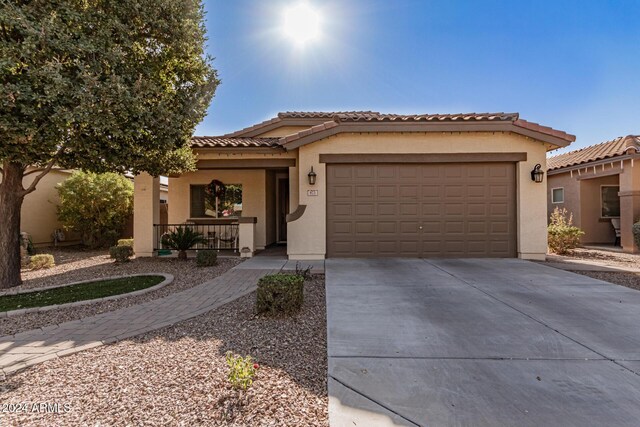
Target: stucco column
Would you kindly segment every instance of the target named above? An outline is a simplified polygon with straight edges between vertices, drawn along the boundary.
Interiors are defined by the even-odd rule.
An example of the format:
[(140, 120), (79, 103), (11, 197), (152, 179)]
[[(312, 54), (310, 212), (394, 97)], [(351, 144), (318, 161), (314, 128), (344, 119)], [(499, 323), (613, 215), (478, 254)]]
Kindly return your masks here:
[(255, 253), (256, 248), (255, 241), (255, 237), (257, 218), (255, 217), (238, 217), (239, 227), (239, 244), (241, 257), (244, 258), (252, 257)]
[(620, 216), (621, 238), (621, 244), (624, 252), (635, 253), (639, 252), (638, 248), (635, 244), (632, 228), (633, 224), (640, 216), (640, 191), (636, 189), (640, 188), (640, 165), (631, 166), (631, 161), (626, 161), (623, 169), (620, 174), (619, 179), (620, 190), (619, 194), (620, 198)]
[(159, 224), (160, 214), (160, 182), (159, 177), (153, 177), (147, 173), (143, 173), (134, 177), (134, 250), (137, 257), (148, 257), (153, 256), (154, 242), (155, 237), (153, 224)]

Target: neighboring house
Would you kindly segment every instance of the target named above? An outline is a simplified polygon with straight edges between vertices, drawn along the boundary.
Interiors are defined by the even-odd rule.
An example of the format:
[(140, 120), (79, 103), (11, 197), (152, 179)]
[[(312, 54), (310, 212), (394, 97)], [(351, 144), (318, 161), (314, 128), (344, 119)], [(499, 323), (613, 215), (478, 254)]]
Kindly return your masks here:
[[(46, 174), (38, 184), (35, 191), (25, 196), (22, 206), (21, 213), (21, 231), (26, 232), (30, 235), (35, 246), (48, 246), (53, 244), (53, 234), (55, 230), (64, 228), (57, 218), (57, 207), (59, 203), (59, 199), (56, 186), (67, 179), (73, 171), (70, 170), (53, 170)], [(74, 233), (64, 232), (65, 240), (60, 244), (72, 244), (80, 242), (79, 236)], [(33, 173), (25, 177), (22, 184), (25, 188), (30, 185), (37, 174)], [(29, 168), (27, 172), (33, 169)]]
[[(67, 179), (73, 171), (69, 170), (51, 170), (38, 184), (35, 191), (25, 196), (21, 211), (21, 230), (29, 234), (35, 246), (49, 246), (54, 244), (53, 234), (56, 229), (63, 229), (63, 225), (58, 221), (57, 212), (57, 207), (59, 203), (59, 198), (56, 186)], [(168, 186), (161, 184), (159, 195), (163, 207), (160, 212), (164, 212), (164, 219), (161, 215), (161, 223), (167, 221)], [(77, 233), (64, 231), (65, 240), (59, 243), (65, 245), (81, 243)], [(130, 219), (123, 233), (123, 237), (129, 237), (133, 235), (133, 219)], [(37, 174), (29, 174), (24, 179), (23, 184), (25, 188), (29, 186)]]
[(555, 207), (565, 208), (573, 214), (574, 224), (584, 230), (585, 234), (582, 238), (582, 244), (614, 244), (616, 237), (613, 224), (620, 223), (621, 245), (625, 252), (637, 252), (633, 237), (632, 226), (636, 219), (640, 218), (640, 164), (634, 164), (640, 150), (640, 136), (629, 135), (571, 152), (551, 157), (547, 160), (548, 172), (548, 216)]
[[(571, 144), (575, 136), (520, 119), (518, 114), (395, 115), (372, 112), (287, 112), (267, 121), (221, 137), (193, 137), (192, 148), (197, 156), (197, 170), (170, 178), (169, 224), (190, 223), (204, 232), (214, 248), (218, 247), (223, 226), (239, 228), (238, 248), (247, 256), (272, 244), (286, 242), (289, 259), (323, 259), (327, 257), (518, 257), (528, 259), (544, 259), (546, 252), (546, 185), (533, 181), (531, 172), (538, 163), (545, 170), (546, 152)], [(140, 256), (151, 256), (159, 247), (159, 235), (168, 229), (156, 227), (160, 209), (154, 198), (160, 182), (145, 173), (135, 178), (135, 251)], [(241, 189), (240, 214), (213, 195), (216, 181)]]

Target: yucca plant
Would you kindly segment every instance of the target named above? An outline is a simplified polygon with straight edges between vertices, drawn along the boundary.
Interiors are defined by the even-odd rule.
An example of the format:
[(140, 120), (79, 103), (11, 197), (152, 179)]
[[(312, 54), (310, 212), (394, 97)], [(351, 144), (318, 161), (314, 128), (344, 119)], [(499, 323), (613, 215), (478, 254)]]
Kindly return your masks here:
[(206, 243), (206, 239), (204, 238), (203, 234), (194, 230), (190, 227), (186, 227), (178, 226), (176, 229), (162, 236), (162, 244), (173, 249), (178, 251), (178, 259), (187, 259), (187, 250), (198, 244)]

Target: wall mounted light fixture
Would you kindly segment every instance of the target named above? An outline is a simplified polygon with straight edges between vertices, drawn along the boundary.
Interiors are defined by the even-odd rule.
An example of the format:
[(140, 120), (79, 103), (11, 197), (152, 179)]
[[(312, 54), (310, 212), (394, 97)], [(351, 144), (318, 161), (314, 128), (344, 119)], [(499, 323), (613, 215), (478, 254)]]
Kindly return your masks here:
[(308, 175), (309, 184), (311, 185), (315, 185), (316, 181), (317, 174), (314, 171), (312, 166), (311, 169)]
[(541, 164), (536, 164), (534, 168), (531, 172), (531, 180), (537, 183), (543, 183), (544, 171), (541, 170)]

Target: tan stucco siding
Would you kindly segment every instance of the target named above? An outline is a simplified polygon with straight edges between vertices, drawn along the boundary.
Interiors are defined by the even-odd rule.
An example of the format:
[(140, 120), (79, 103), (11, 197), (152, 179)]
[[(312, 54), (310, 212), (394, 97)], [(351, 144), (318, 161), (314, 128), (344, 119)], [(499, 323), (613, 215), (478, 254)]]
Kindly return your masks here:
[(190, 218), (190, 185), (204, 185), (210, 183), (214, 178), (226, 184), (242, 184), (243, 196), (243, 217), (257, 217), (256, 232), (256, 247), (261, 250), (266, 244), (266, 170), (202, 170), (183, 174), (179, 177), (169, 179), (169, 199), (170, 199), (168, 219), (170, 224), (181, 224)]
[[(58, 193), (55, 186), (70, 177), (69, 173), (62, 171), (50, 171), (38, 184), (35, 191), (27, 195), (24, 200), (21, 211), (21, 231), (25, 231), (31, 235), (34, 244), (39, 245), (44, 245), (52, 243), (51, 235), (55, 229), (63, 228), (57, 217), (57, 206), (59, 203)], [(66, 242), (78, 242), (78, 236), (74, 233), (65, 231)], [(37, 174), (30, 174), (22, 181), (25, 188), (30, 185)]]
[[(547, 185), (548, 189), (547, 200), (547, 220), (549, 220), (551, 214), (556, 207), (561, 209), (564, 208), (573, 215), (573, 221), (574, 225), (581, 227), (580, 196), (580, 190), (579, 181), (568, 173), (559, 174), (548, 176)], [(552, 189), (556, 188), (564, 188), (564, 203), (552, 203)]]
[[(527, 152), (527, 160), (517, 164), (518, 246), (518, 255), (523, 258), (544, 258), (547, 246), (546, 233), (546, 185), (533, 183), (529, 173), (538, 162), (546, 169), (546, 147), (542, 142), (511, 133), (382, 133), (359, 133), (357, 134), (339, 134), (299, 148), (299, 166), (298, 170), (299, 188), (299, 203), (307, 206), (305, 213), (296, 221), (289, 223), (288, 254), (293, 258), (323, 258), (326, 253), (326, 166), (318, 161), (321, 154), (424, 153), (476, 153), (499, 152)], [(317, 183), (313, 186), (309, 185), (306, 176), (312, 165), (317, 173)], [(318, 190), (318, 196), (309, 196), (307, 190)]]
[(586, 234), (582, 237), (582, 243), (614, 243), (615, 235), (610, 219), (601, 218), (601, 186), (606, 185), (619, 185), (619, 176), (616, 175), (599, 178), (580, 180), (580, 195), (581, 227)]

